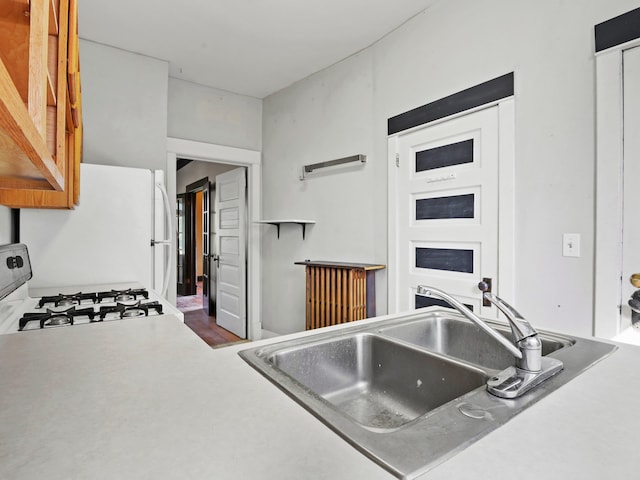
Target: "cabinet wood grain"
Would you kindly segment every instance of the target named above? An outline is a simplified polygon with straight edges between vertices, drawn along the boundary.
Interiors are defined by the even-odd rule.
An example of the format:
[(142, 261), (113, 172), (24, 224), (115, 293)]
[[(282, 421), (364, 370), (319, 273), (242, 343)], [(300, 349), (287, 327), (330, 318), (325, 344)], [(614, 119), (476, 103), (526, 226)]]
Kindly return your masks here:
[(2, 95), (0, 106), (0, 204), (16, 208), (30, 207), (41, 208), (72, 208), (79, 200), (79, 167), (82, 151), (82, 125), (79, 63), (78, 58), (77, 0), (16, 0), (2, 3), (0, 10), (0, 87)]

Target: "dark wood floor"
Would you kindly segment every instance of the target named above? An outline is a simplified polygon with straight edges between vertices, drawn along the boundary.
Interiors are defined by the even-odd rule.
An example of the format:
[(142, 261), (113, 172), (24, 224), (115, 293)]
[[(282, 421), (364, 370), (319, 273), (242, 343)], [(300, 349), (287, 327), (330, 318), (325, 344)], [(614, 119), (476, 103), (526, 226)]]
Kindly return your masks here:
[(234, 334), (217, 325), (214, 316), (208, 316), (204, 310), (199, 309), (184, 312), (185, 324), (190, 328), (204, 341), (211, 347), (219, 347), (238, 342), (245, 341)]
[(189, 296), (178, 296), (177, 301), (177, 308), (184, 313), (185, 323), (190, 328), (204, 341), (210, 346), (215, 348), (243, 341), (244, 340), (216, 324), (215, 316), (208, 316), (202, 307), (203, 303), (202, 291), (202, 280), (196, 281), (196, 294)]

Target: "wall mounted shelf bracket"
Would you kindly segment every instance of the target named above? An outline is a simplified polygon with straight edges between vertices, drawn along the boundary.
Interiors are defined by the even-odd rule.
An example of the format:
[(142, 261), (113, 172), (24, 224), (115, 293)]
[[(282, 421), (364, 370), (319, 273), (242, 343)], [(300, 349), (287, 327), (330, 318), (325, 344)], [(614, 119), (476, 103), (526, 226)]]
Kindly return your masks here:
[(302, 235), (303, 241), (305, 238), (306, 226), (311, 224), (315, 224), (316, 222), (312, 220), (290, 219), (284, 219), (282, 220), (265, 220), (255, 221), (252, 223), (261, 224), (268, 224), (276, 226), (277, 230), (277, 237), (280, 238), (280, 228), (281, 224), (299, 224), (302, 228)]

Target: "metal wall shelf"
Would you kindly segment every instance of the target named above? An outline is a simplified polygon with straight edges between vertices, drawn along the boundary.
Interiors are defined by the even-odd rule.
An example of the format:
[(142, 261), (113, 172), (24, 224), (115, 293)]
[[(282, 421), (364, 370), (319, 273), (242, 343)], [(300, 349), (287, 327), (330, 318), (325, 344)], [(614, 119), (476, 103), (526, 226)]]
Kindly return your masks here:
[(279, 219), (275, 220), (263, 220), (255, 221), (252, 223), (261, 224), (266, 224), (273, 225), (277, 227), (277, 235), (279, 239), (280, 233), (280, 224), (299, 224), (302, 228), (302, 235), (303, 241), (305, 238), (306, 226), (311, 224), (315, 224), (316, 222), (312, 220), (294, 219)]

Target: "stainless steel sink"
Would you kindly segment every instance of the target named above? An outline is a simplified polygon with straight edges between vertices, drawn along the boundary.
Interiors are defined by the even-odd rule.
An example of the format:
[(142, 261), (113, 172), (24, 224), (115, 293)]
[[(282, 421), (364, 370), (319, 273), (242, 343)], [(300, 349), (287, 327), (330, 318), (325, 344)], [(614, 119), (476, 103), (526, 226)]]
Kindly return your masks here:
[(268, 361), (305, 387), (330, 403), (337, 409), (365, 427), (376, 429), (397, 428), (454, 399), (486, 383), (487, 377), (485, 372), (456, 361), (432, 354), (426, 351), (408, 347), (370, 333), (357, 333), (343, 338), (327, 340), (277, 351), (268, 357)]
[[(378, 329), (378, 333), (422, 347), (430, 351), (437, 352), (480, 366), (497, 370), (502, 370), (513, 364), (514, 357), (495, 340), (486, 334), (475, 324), (450, 317), (443, 316), (432, 318), (424, 318)], [(548, 333), (541, 337), (542, 343), (542, 355), (545, 356), (559, 349), (570, 346), (574, 343), (571, 339), (554, 335)], [(508, 326), (495, 322), (486, 322), (507, 339), (512, 335)]]
[[(513, 363), (514, 359), (489, 336), (453, 310), (441, 308), (431, 308), (405, 316), (361, 324), (241, 351), (240, 356), (272, 382), (360, 451), (400, 478), (415, 478), (506, 422), (511, 418), (560, 387), (615, 350), (615, 346), (600, 341), (540, 332), (544, 355), (560, 360), (565, 364), (562, 371), (520, 397), (512, 399), (499, 398), (487, 392), (485, 381)], [(492, 326), (508, 337), (510, 329), (504, 324), (490, 322)]]

